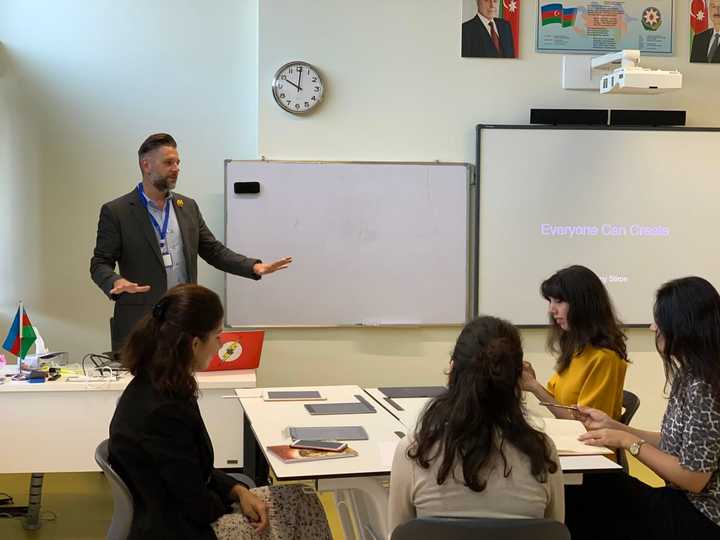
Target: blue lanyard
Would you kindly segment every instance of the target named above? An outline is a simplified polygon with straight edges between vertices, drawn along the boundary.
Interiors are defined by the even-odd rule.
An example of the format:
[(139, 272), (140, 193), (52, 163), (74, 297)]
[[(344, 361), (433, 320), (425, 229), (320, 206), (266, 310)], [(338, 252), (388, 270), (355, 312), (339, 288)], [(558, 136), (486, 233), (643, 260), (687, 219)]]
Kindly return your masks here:
[(140, 200), (147, 211), (153, 225), (160, 237), (160, 241), (161, 247), (164, 247), (169, 221), (170, 205), (172, 204), (171, 200), (167, 200), (165, 206), (164, 218), (162, 228), (148, 208), (148, 202), (144, 194), (142, 183), (138, 183), (137, 190), (140, 196)]

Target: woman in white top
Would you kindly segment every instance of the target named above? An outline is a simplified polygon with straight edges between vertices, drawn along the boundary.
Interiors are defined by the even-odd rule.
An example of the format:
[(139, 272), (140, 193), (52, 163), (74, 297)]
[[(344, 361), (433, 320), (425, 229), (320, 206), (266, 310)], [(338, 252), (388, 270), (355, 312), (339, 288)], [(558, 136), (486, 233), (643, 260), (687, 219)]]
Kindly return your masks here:
[(518, 330), (507, 321), (485, 316), (469, 322), (459, 335), (451, 360), (447, 391), (430, 402), (420, 418), (415, 433), (398, 443), (392, 466), (389, 511), (389, 531), (419, 516), (516, 518), (545, 518), (564, 521), (564, 497), (562, 477), (555, 447), (546, 436), (529, 425), (525, 417), (519, 383), (523, 368), (523, 352)]

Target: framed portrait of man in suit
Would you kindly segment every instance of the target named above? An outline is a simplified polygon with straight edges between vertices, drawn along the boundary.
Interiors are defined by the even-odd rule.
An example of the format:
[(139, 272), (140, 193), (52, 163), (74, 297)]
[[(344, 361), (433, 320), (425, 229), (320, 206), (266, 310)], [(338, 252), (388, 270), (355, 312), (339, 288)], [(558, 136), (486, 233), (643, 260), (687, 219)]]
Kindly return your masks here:
[(690, 62), (703, 63), (720, 63), (720, 0), (690, 0), (690, 24), (691, 40)]
[(461, 56), (475, 58), (518, 58), (519, 26), (520, 0), (462, 0), (461, 49)]

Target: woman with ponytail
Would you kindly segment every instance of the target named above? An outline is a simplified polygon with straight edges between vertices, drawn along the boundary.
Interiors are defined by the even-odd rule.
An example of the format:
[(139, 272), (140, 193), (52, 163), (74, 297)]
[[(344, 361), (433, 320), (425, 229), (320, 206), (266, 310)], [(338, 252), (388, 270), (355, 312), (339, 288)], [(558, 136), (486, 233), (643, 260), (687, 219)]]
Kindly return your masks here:
[(137, 325), (129, 337), (120, 358), (134, 377), (121, 396), (110, 426), (109, 458), (112, 465), (125, 482), (133, 496), (134, 508), (129, 540), (150, 539), (226, 540), (259, 538), (268, 539), (331, 539), (323, 508), (315, 495), (296, 485), (264, 487), (251, 490), (222, 471), (213, 468), (213, 448), (198, 407), (198, 388), (194, 373), (205, 369), (219, 347), (219, 336), (222, 330), (223, 310), (218, 295), (199, 285), (180, 285), (170, 290)]
[(391, 475), (389, 518), (390, 530), (416, 517), (429, 516), (464, 517), (545, 518), (562, 521), (564, 517), (564, 499), (562, 478), (556, 448), (545, 435), (528, 424), (523, 410), (520, 380), (523, 370), (523, 352), (518, 330), (507, 321), (486, 316), (469, 322), (460, 334), (451, 358), (447, 390), (429, 403), (419, 420), (414, 434), (403, 439), (396, 448)]

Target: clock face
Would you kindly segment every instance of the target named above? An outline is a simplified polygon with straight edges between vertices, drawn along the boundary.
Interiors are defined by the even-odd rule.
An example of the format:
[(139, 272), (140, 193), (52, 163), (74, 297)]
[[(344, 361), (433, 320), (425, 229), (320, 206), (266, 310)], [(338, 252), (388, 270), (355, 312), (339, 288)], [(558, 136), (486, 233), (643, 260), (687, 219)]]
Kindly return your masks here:
[(282, 66), (277, 72), (273, 81), (272, 89), (275, 100), (282, 108), (291, 113), (300, 114), (306, 113), (314, 109), (322, 100), (324, 93), (324, 83), (316, 68), (306, 62), (291, 62)]

